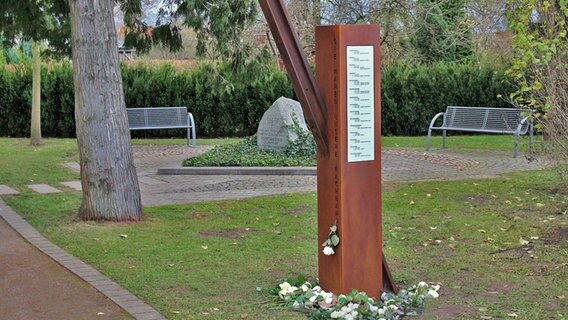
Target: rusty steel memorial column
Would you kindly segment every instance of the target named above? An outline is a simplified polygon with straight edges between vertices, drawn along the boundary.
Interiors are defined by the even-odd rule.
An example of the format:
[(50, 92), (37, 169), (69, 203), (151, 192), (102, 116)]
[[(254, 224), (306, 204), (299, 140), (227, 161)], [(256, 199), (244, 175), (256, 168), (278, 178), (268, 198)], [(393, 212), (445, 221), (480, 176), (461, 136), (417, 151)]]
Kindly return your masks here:
[(382, 252), (381, 178), (380, 117), (380, 76), (379, 27), (375, 25), (349, 25), (316, 27), (316, 63), (317, 83), (312, 74), (282, 0), (260, 0), (260, 3), (317, 144), (318, 244), (322, 244), (328, 237), (331, 225), (337, 224), (340, 243), (333, 255), (325, 256), (319, 246), (318, 266), (320, 284), (324, 290), (336, 293), (347, 293), (353, 288), (376, 297), (381, 290), (397, 291)]

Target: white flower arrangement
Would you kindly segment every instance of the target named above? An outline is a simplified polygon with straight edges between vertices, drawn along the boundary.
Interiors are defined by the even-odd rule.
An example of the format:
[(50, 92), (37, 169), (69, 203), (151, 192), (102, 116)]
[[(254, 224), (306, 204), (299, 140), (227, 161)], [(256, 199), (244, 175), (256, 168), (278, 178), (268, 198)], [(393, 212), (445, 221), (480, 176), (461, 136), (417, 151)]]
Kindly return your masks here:
[(330, 256), (336, 253), (335, 252), (334, 248), (335, 248), (339, 245), (340, 239), (337, 233), (338, 229), (337, 226), (337, 222), (335, 223), (330, 228), (330, 232), (328, 236), (328, 239), (321, 245), (324, 247), (323, 250), (324, 255), (329, 256)]
[(389, 320), (397, 320), (404, 316), (417, 315), (425, 300), (439, 297), (440, 285), (432, 285), (422, 282), (407, 289), (400, 290), (398, 294), (383, 292), (376, 301), (365, 293), (354, 290), (347, 295), (337, 295), (325, 291), (319, 286), (299, 278), (297, 282), (292, 280), (282, 283), (276, 288), (280, 299), (287, 305), (295, 309), (308, 312), (308, 319), (368, 320), (372, 319)]

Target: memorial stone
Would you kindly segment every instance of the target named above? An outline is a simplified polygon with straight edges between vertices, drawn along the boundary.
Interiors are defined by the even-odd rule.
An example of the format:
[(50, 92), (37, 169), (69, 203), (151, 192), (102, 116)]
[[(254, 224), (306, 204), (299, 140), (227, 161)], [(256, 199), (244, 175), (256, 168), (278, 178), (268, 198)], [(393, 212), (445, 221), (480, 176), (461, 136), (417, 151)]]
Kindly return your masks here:
[(299, 127), (304, 130), (308, 130), (300, 103), (294, 100), (283, 97), (280, 97), (264, 114), (260, 122), (257, 134), (257, 142), (259, 149), (275, 151), (284, 151), (288, 146), (290, 142), (295, 140), (299, 137), (296, 132), (290, 127), (296, 122)]

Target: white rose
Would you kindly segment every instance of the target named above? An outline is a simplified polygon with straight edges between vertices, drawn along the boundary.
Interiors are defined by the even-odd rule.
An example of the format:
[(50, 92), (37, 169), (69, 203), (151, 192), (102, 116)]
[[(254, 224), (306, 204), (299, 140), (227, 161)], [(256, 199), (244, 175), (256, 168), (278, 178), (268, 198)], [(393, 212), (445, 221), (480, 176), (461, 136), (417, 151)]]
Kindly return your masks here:
[(433, 288), (436, 292), (437, 291), (440, 289), (440, 285), (434, 285)]
[(330, 315), (331, 318), (335, 319), (339, 318), (342, 314), (338, 311), (333, 311)]
[(292, 287), (291, 286), (288, 282), (285, 282), (279, 285), (282, 290), (288, 290)]
[(303, 292), (307, 292), (309, 289), (309, 287), (304, 284), (304, 285), (301, 286)]
[(301, 305), (297, 302), (299, 301), (294, 301), (293, 306), (293, 308), (299, 308), (300, 306)]
[(426, 287), (429, 285), (425, 282), (422, 281), (418, 283), (418, 287)]
[(432, 297), (433, 298), (438, 298), (439, 296), (438, 292), (437, 292), (433, 290), (429, 290), (427, 294), (428, 295)]
[(334, 254), (335, 253), (332, 247), (327, 246), (325, 247), (324, 247), (323, 251), (324, 255), (325, 255), (329, 256)]

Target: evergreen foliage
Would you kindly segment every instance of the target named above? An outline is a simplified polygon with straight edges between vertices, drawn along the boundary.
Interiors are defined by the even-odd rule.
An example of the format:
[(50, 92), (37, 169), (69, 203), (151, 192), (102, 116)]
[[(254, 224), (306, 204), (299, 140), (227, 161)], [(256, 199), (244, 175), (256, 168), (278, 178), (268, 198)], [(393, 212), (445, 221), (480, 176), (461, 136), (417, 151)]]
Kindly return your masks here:
[[(255, 134), (262, 115), (276, 99), (282, 96), (294, 98), (293, 89), (286, 75), (270, 65), (255, 64), (247, 66), (248, 73), (233, 74), (231, 64), (201, 64), (190, 72), (177, 70), (169, 65), (153, 67), (147, 65), (123, 66), (122, 70), (126, 107), (159, 107), (186, 106), (196, 119), (198, 136), (208, 137), (249, 136)], [(422, 65), (413, 66), (398, 64), (382, 71), (382, 135), (420, 135), (426, 133), (429, 121), (436, 113), (444, 111), (447, 105), (507, 107), (508, 103), (497, 96), (506, 96), (514, 90), (504, 74), (503, 70), (471, 65), (459, 65), (438, 63), (430, 66)], [(43, 135), (49, 137), (73, 137), (75, 133), (74, 120), (74, 102), (72, 72), (70, 64), (60, 64), (43, 69), (42, 94), (42, 113)], [(0, 136), (29, 136), (29, 112), (31, 104), (31, 72), (26, 69), (16, 72), (7, 71), (0, 68), (0, 113), (4, 115), (0, 120)], [(132, 131), (133, 137), (159, 137), (184, 136), (184, 131), (168, 130)]]
[(418, 60), (427, 63), (442, 61), (453, 62), (462, 62), (470, 60), (473, 54), (471, 34), (468, 23), (466, 25), (466, 1), (462, 0), (452, 0), (441, 2), (433, 0), (418, 0), (423, 12), (419, 13), (417, 21), (417, 29), (412, 37), (411, 42), (412, 47), (416, 50)]
[(504, 70), (494, 69), (490, 67), (481, 67), (473, 65), (459, 65), (443, 63), (437, 63), (430, 66), (422, 65), (411, 66), (403, 64), (396, 64), (389, 68), (382, 71), (382, 82), (381, 86), (382, 96), (382, 135), (410, 136), (426, 134), (430, 121), (435, 114), (445, 111), (447, 106), (458, 106), (511, 107), (506, 101), (499, 98), (512, 91), (512, 87), (504, 74)]

